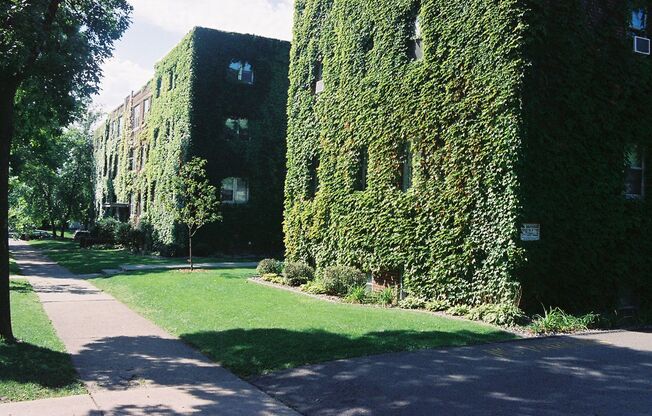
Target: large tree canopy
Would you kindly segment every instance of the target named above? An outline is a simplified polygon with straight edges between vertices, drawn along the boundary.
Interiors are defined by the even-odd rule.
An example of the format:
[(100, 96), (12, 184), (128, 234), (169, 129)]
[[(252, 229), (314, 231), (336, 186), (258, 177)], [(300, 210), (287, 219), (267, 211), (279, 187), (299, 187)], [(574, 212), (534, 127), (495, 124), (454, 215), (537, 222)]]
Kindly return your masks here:
[(86, 102), (89, 96), (97, 91), (102, 72), (101, 65), (112, 53), (114, 42), (119, 39), (130, 23), (131, 6), (124, 0), (4, 0), (0, 5), (0, 338), (12, 341), (9, 300), (8, 235), (8, 195), (9, 157), (12, 141), (42, 141), (52, 137), (52, 132), (72, 121), (80, 104)]

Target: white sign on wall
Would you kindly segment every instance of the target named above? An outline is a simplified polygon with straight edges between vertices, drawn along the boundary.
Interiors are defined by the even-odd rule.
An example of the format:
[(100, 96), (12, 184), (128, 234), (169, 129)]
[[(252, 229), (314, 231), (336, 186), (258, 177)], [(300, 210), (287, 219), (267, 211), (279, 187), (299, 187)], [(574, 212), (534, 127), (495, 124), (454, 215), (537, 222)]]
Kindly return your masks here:
[(540, 224), (523, 224), (521, 231), (521, 241), (540, 241)]

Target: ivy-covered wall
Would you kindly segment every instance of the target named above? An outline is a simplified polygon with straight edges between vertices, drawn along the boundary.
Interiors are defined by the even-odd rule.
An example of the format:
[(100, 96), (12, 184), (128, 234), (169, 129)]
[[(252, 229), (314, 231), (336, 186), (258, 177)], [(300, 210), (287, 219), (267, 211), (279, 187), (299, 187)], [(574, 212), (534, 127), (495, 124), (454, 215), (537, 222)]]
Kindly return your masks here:
[[(223, 222), (205, 229), (196, 238), (196, 254), (229, 253), (266, 253), (280, 251), (282, 246), (281, 221), (282, 213), (285, 119), (282, 110), (286, 104), (289, 43), (276, 40), (199, 28), (194, 28), (156, 67), (156, 74), (143, 90), (129, 96), (121, 107), (110, 114), (104, 126), (98, 130), (95, 142), (97, 205), (116, 202), (131, 206), (129, 214), (131, 222), (142, 227), (150, 235), (154, 248), (168, 254), (183, 254), (186, 246), (184, 230), (176, 224), (171, 207), (174, 203), (174, 182), (181, 164), (196, 155), (208, 160), (207, 170), (219, 191), (223, 178), (240, 176), (250, 182), (250, 202), (242, 205), (222, 205)], [(225, 126), (226, 119), (233, 116), (234, 108), (243, 109), (238, 115), (249, 120), (249, 139), (240, 141), (233, 150)], [(228, 79), (227, 70), (232, 59), (246, 60), (252, 64), (255, 77), (253, 85), (236, 84)], [(140, 108), (142, 123), (134, 122), (133, 108)], [(150, 99), (149, 111), (144, 111), (145, 102)], [(98, 210), (112, 216), (115, 210)], [(120, 130), (120, 117), (125, 125)]]
[[(410, 294), (465, 304), (520, 302), (523, 307), (540, 309), (540, 302), (575, 309), (600, 308), (616, 304), (619, 283), (639, 291), (649, 285), (648, 203), (624, 198), (625, 144), (633, 140), (644, 146), (648, 134), (649, 58), (633, 54), (627, 29), (632, 6), (619, 1), (570, 0), (560, 3), (547, 0), (297, 0), (290, 71), (288, 150), (284, 229), (287, 256), (323, 266), (336, 263), (358, 266), (381, 280), (388, 275), (401, 276), (403, 290)], [(541, 241), (523, 242), (520, 237), (522, 223), (541, 224)], [(417, 15), (423, 39), (424, 58), (415, 60), (411, 54)], [(406, 160), (412, 168), (412, 184), (400, 188)], [(314, 85), (323, 63), (324, 92), (316, 93)], [(367, 167), (364, 187), (359, 185), (362, 166)]]
[(527, 15), (526, 59), (530, 64), (527, 69), (523, 97), (524, 132), (525, 144), (521, 172), (523, 213), (522, 222), (541, 223), (541, 241), (523, 244), (527, 251), (527, 262), (519, 273), (527, 304), (537, 307), (541, 302), (559, 304), (571, 310), (602, 310), (620, 303), (633, 304), (650, 298), (652, 263), (650, 193), (642, 199), (625, 197), (625, 149), (633, 144), (648, 150), (652, 142), (652, 120), (650, 112), (652, 69), (650, 57), (633, 53), (633, 38), (629, 28), (632, 8), (648, 7), (647, 1), (572, 1), (556, 2), (532, 0)]
[[(294, 42), (291, 55), (285, 225), (287, 254), (289, 258), (310, 260), (320, 266), (336, 263), (355, 265), (378, 276), (402, 274), (403, 290), (413, 295), (444, 299), (454, 303), (512, 302), (520, 289), (514, 273), (525, 257), (517, 242), (517, 223), (520, 215), (519, 184), (515, 170), (522, 145), (521, 92), (525, 69), (522, 47), (525, 33), (521, 1), (381, 0), (300, 0), (296, 2)], [(409, 143), (413, 173), (412, 186), (404, 192), (399, 185), (405, 145)], [(422, 60), (412, 60), (410, 48), (418, 15), (426, 53)], [(367, 187), (363, 190), (355, 190), (361, 153), (368, 152)], [(312, 87), (317, 62), (323, 62), (324, 93), (314, 94)], [(318, 161), (318, 190), (313, 199), (311, 186), (316, 157)]]

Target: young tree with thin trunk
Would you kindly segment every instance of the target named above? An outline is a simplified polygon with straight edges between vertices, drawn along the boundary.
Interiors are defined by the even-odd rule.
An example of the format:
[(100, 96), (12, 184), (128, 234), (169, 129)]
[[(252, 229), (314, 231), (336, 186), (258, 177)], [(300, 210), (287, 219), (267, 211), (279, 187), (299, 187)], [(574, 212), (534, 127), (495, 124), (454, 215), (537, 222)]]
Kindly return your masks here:
[(15, 137), (26, 137), (26, 129), (38, 130), (40, 124), (65, 126), (70, 123), (80, 103), (86, 102), (91, 94), (97, 92), (103, 62), (111, 56), (114, 43), (128, 27), (132, 9), (126, 0), (3, 0), (0, 4), (0, 337), (8, 342), (14, 342), (9, 301), (8, 200), (10, 151)]
[(188, 231), (189, 245), (189, 258), (191, 272), (194, 268), (192, 246), (192, 241), (197, 231), (207, 224), (222, 220), (219, 210), (219, 203), (216, 187), (210, 184), (205, 170), (206, 160), (198, 158), (194, 158), (181, 167), (177, 184), (177, 194), (179, 198), (179, 203), (176, 209), (176, 217), (178, 221), (186, 226)]

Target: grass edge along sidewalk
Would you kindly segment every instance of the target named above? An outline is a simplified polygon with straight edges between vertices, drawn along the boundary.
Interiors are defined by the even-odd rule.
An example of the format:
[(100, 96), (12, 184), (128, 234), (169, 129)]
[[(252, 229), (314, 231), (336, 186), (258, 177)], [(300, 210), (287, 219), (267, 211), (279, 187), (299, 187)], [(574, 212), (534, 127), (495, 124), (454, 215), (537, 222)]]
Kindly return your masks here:
[(193, 273), (177, 271), (144, 271), (93, 279), (92, 283), (115, 297), (171, 333), (177, 336), (235, 373), (246, 378), (278, 370), (346, 358), (419, 349), (467, 345), (513, 339), (517, 337), (489, 325), (402, 310), (333, 303), (266, 286), (251, 283), (246, 280), (256, 272), (252, 269), (232, 269), (204, 271)]
[(25, 279), (12, 279), (10, 283), (11, 295), (12, 321), (16, 337), (21, 341), (17, 344), (9, 345), (0, 340), (0, 403), (23, 401), (83, 394), (87, 392), (79, 380), (69, 355), (56, 333), (31, 286)]

